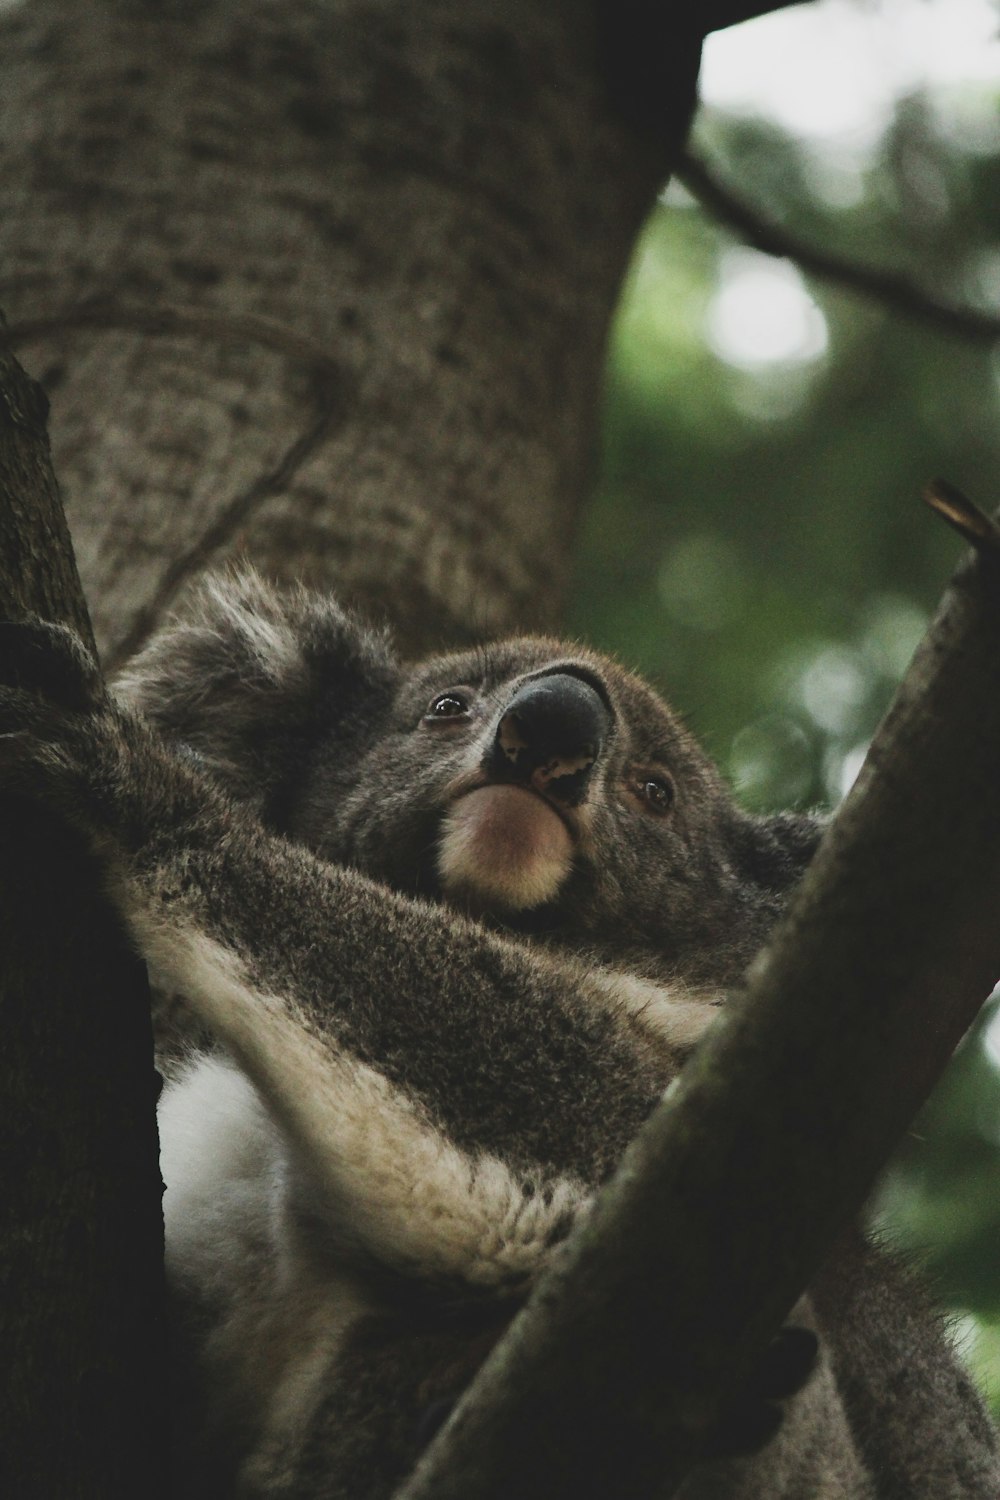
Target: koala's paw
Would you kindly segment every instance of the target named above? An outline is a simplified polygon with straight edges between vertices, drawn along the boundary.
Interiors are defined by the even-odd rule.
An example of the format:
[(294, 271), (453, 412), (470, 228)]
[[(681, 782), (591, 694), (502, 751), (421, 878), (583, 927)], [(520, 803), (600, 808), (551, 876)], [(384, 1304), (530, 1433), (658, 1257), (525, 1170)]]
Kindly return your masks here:
[(33, 621), (0, 623), (0, 790), (18, 800), (38, 801), (90, 832), (92, 789), (107, 779), (102, 761), (115, 733), (98, 666), (75, 634), (64, 627)]
[(816, 1363), (818, 1352), (818, 1336), (809, 1328), (791, 1325), (782, 1328), (766, 1349), (739, 1395), (722, 1413), (711, 1443), (709, 1458), (734, 1457), (758, 1452), (778, 1432), (784, 1414), (782, 1403), (797, 1394), (806, 1384)]
[(68, 712), (85, 712), (99, 705), (104, 700), (104, 688), (98, 665), (77, 634), (68, 627), (31, 618), (21, 621), (0, 620), (0, 686), (39, 697)]

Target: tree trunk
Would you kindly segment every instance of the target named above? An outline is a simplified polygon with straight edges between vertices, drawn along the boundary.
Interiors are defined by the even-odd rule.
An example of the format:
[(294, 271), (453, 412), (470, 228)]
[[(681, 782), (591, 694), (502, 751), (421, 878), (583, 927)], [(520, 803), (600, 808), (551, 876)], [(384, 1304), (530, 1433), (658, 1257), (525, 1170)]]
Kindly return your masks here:
[(379, 0), (226, 0), (149, 5), (120, 0), (35, 0), (0, 18), (4, 79), (0, 109), (7, 154), (0, 194), (1, 290), (17, 341), (53, 396), (53, 446), (98, 639), (112, 667), (143, 638), (186, 579), (206, 562), (246, 551), (270, 571), (326, 583), (397, 618), (410, 645), (552, 624), (560, 612), (569, 547), (590, 469), (606, 329), (634, 236), (678, 151), (692, 106), (700, 37), (693, 21), (621, 18), (575, 0), (428, 0), (418, 7)]

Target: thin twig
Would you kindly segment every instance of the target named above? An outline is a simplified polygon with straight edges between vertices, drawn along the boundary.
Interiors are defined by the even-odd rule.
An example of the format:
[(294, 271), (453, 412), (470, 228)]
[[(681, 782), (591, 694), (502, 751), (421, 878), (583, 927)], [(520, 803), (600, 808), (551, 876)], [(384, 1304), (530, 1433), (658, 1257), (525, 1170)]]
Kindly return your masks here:
[(1000, 525), (984, 512), (948, 481), (938, 478), (924, 488), (923, 497), (926, 503), (981, 553), (996, 559), (1000, 556)]
[(767, 254), (793, 260), (806, 272), (883, 303), (895, 311), (974, 342), (993, 342), (1000, 338), (1000, 317), (937, 299), (899, 272), (863, 265), (826, 251), (794, 235), (740, 198), (697, 157), (687, 151), (681, 157), (674, 174), (713, 216), (733, 230), (749, 244)]

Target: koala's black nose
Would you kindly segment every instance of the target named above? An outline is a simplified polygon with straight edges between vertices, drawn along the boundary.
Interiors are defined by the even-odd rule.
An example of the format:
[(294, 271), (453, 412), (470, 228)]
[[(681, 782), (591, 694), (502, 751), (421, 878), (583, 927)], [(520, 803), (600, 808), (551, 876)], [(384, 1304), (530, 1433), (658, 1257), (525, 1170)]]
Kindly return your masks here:
[(571, 807), (580, 804), (586, 795), (587, 785), (611, 727), (610, 713), (598, 692), (585, 680), (568, 672), (557, 672), (530, 680), (517, 691), (500, 720), (487, 767), (498, 780), (523, 782)]

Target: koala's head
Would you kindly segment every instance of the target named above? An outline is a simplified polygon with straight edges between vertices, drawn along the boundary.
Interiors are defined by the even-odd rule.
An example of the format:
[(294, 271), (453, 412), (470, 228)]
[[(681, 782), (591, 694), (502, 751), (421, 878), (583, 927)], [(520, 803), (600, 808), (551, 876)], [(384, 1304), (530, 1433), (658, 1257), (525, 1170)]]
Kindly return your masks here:
[(398, 661), (385, 637), (366, 630), (331, 601), (301, 592), (280, 595), (250, 574), (210, 581), (186, 618), (154, 640), (127, 672), (123, 688), (169, 735), (186, 743), (235, 795), (251, 803), (266, 822), (330, 859), (351, 865), (401, 890), (454, 905), (505, 927), (657, 975), (726, 982), (739, 976), (815, 846), (817, 826), (807, 818), (753, 819), (736, 808), (714, 766), (672, 711), (648, 685), (605, 656), (553, 639), (529, 637), (409, 664)]

